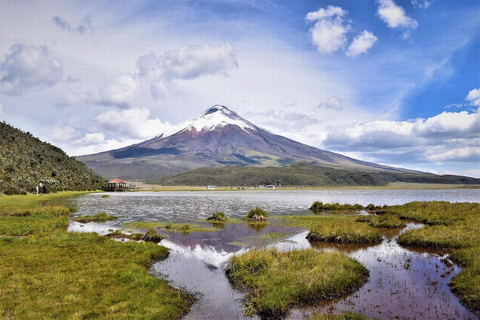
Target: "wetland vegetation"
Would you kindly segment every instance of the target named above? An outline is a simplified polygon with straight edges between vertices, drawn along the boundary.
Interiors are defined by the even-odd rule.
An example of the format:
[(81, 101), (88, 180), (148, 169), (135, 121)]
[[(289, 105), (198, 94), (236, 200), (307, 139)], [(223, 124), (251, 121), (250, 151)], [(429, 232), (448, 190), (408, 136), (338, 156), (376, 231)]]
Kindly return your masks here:
[[(323, 210), (321, 214), (279, 216), (271, 215), (268, 223), (243, 221), (237, 218), (229, 218), (220, 222), (228, 231), (211, 227), (206, 221), (175, 223), (171, 221), (119, 223), (124, 227), (143, 229), (142, 233), (121, 236), (121, 231), (115, 231), (107, 237), (88, 233), (67, 233), (68, 217), (75, 209), (53, 204), (61, 197), (74, 196), (79, 193), (61, 193), (44, 196), (31, 195), (0, 197), (0, 305), (0, 318), (22, 318), (63, 317), (67, 316), (112, 318), (130, 315), (142, 317), (177, 318), (189, 311), (192, 297), (149, 275), (146, 268), (151, 262), (166, 259), (169, 250), (155, 244), (165, 238), (158, 229), (169, 232), (169, 236), (184, 237), (194, 232), (201, 232), (195, 239), (207, 238), (209, 233), (228, 232), (233, 225), (224, 223), (229, 221), (252, 228), (259, 241), (253, 241), (257, 247), (245, 254), (232, 258), (228, 264), (226, 273), (232, 283), (246, 291), (247, 312), (265, 317), (284, 317), (292, 307), (341, 296), (359, 287), (368, 276), (361, 265), (347, 269), (359, 271), (360, 281), (351, 272), (346, 278), (356, 279), (349, 282), (342, 278), (324, 290), (314, 282), (331, 269), (343, 278), (342, 265), (353, 259), (338, 251), (324, 252), (320, 249), (298, 250), (287, 252), (262, 248), (277, 242), (287, 241), (291, 231), (271, 228), (271, 223), (308, 230), (308, 240), (316, 247), (316, 243), (379, 244), (390, 229), (404, 229), (405, 222), (416, 221), (426, 225), (404, 231), (396, 241), (406, 247), (426, 248), (448, 253), (451, 260), (464, 268), (448, 281), (452, 292), (476, 315), (480, 316), (480, 241), (477, 236), (480, 231), (480, 203), (415, 202), (394, 206), (367, 206), (356, 211), (345, 205), (339, 210)], [(362, 315), (347, 313), (335, 316), (313, 315), (313, 319), (361, 319)], [(107, 238), (125, 237), (145, 241), (118, 243)], [(237, 239), (230, 241), (222, 239), (226, 246), (243, 245)], [(226, 217), (215, 211), (212, 217), (221, 220)], [(331, 268), (327, 268), (329, 261), (336, 261)], [(214, 241), (220, 245), (219, 238)]]
[(117, 219), (117, 217), (112, 215), (109, 215), (105, 212), (100, 212), (100, 213), (90, 216), (86, 216), (78, 217), (73, 219), (74, 221), (82, 223), (97, 222), (103, 222), (115, 220)]
[(368, 270), (356, 261), (338, 252), (317, 252), (313, 249), (282, 252), (275, 250), (260, 249), (250, 251), (242, 255), (231, 258), (226, 270), (227, 277), (234, 285), (247, 290), (246, 299), (247, 311), (259, 315), (263, 318), (280, 318), (285, 316), (291, 307), (336, 298), (351, 292), (362, 285), (368, 276)]
[(62, 193), (50, 196), (21, 196), (1, 197), (0, 205), (0, 318), (36, 319), (47, 318), (164, 318), (173, 319), (178, 318), (188, 310), (192, 300), (190, 296), (168, 285), (166, 281), (152, 277), (147, 271), (146, 267), (155, 260), (164, 259), (168, 256), (168, 249), (151, 243), (119, 243), (92, 233), (73, 233), (67, 232), (69, 209), (61, 206), (39, 206), (49, 200), (62, 197)]

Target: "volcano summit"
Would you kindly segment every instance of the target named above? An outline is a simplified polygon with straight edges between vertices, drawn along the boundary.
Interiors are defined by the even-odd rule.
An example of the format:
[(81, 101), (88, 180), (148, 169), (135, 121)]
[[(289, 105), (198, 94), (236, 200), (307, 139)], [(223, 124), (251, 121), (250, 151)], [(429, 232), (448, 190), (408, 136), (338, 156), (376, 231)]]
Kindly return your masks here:
[(144, 142), (123, 148), (90, 155), (81, 156), (76, 159), (84, 162), (98, 173), (106, 177), (120, 177), (126, 179), (137, 180), (150, 179), (183, 172), (202, 167), (243, 166), (257, 166), (284, 167), (299, 161), (307, 162), (326, 167), (354, 171), (385, 172), (398, 173), (414, 171), (389, 167), (350, 158), (340, 154), (312, 147), (272, 133), (255, 125), (224, 106), (215, 105), (194, 119), (182, 123), (172, 129)]

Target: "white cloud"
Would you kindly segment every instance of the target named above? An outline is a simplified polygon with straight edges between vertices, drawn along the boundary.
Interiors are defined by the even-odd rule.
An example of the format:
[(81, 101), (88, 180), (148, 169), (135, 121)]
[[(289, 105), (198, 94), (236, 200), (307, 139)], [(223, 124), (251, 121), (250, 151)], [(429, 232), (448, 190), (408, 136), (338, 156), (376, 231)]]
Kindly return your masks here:
[(403, 164), (421, 162), (438, 162), (442, 161), (453, 162), (478, 162), (480, 158), (480, 112), (470, 113), (463, 111), (461, 112), (444, 112), (428, 119), (419, 119), (414, 122), (408, 121), (375, 121), (367, 123), (357, 122), (351, 122), (343, 126), (327, 128), (327, 134), (323, 144), (327, 148), (335, 150), (363, 153), (363, 158), (372, 158), (377, 162), (396, 163), (400, 157)]
[(204, 76), (219, 74), (226, 75), (229, 71), (238, 67), (238, 63), (234, 54), (233, 47), (229, 44), (218, 46), (205, 45), (199, 46), (195, 45), (183, 46), (175, 50), (168, 51), (159, 56), (153, 52), (139, 57), (136, 64), (139, 77), (151, 81), (150, 90), (152, 99), (157, 100), (165, 97), (170, 88), (177, 80), (192, 80)]
[(94, 102), (93, 94), (89, 92), (80, 92), (68, 91), (64, 93), (58, 98), (58, 99), (55, 104), (61, 107), (74, 106), (88, 104), (93, 104)]
[(107, 131), (112, 134), (123, 138), (142, 139), (146, 139), (151, 138), (159, 134), (172, 127), (168, 122), (164, 123), (159, 118), (151, 119), (149, 118), (150, 114), (150, 110), (143, 108), (141, 109), (130, 109), (117, 112), (119, 111), (110, 110), (97, 116), (94, 121), (102, 131)]
[(197, 78), (201, 76), (217, 74), (226, 74), (227, 71), (239, 67), (233, 52), (233, 48), (229, 43), (221, 46), (212, 46), (208, 45), (196, 46), (183, 46), (176, 50), (165, 52), (162, 57), (163, 77), (172, 80), (180, 79), (187, 80)]
[(83, 138), (74, 142), (75, 144), (82, 145), (96, 145), (101, 144), (105, 142), (105, 134), (101, 132), (96, 132), (94, 133), (86, 133)]
[(54, 126), (49, 129), (50, 136), (54, 141), (61, 142), (71, 142), (74, 140), (80, 139), (81, 137), (81, 133), (74, 128), (69, 126), (64, 127), (60, 127)]
[(395, 29), (399, 29), (403, 31), (402, 38), (406, 39), (410, 37), (411, 32), (418, 27), (417, 21), (407, 16), (403, 7), (399, 6), (392, 0), (377, 0), (378, 6), (377, 14), (379, 15), (380, 19), (387, 23), (388, 27)]
[(425, 10), (432, 5), (435, 1), (433, 0), (412, 0), (412, 6), (413, 4), (416, 8), (425, 9)]
[(151, 79), (157, 79), (161, 77), (163, 73), (162, 62), (162, 57), (157, 55), (153, 51), (147, 55), (143, 55), (138, 58), (136, 65), (139, 71), (139, 76), (144, 77)]
[(443, 112), (440, 114), (430, 118), (417, 120), (413, 128), (413, 133), (416, 133), (423, 137), (431, 137), (437, 139), (445, 139), (445, 136), (451, 139), (454, 138), (480, 137), (480, 114), (478, 111), (475, 113), (469, 113), (465, 111), (459, 112)]
[(348, 48), (346, 55), (350, 57), (353, 57), (363, 53), (367, 53), (370, 48), (378, 41), (378, 38), (370, 32), (365, 30), (359, 35), (355, 38)]
[(474, 89), (470, 91), (465, 99), (471, 103), (472, 105), (480, 107), (480, 88), (478, 89)]
[(70, 22), (58, 16), (53, 17), (52, 22), (53, 24), (63, 30), (63, 31), (72, 32), (78, 33), (83, 35), (84, 34), (88, 31), (92, 32), (93, 34), (94, 29), (92, 25), (92, 20), (90, 16), (91, 15), (86, 15), (82, 21), (77, 27), (73, 27)]
[(3, 106), (0, 102), (0, 117), (3, 113)]
[(54, 57), (47, 47), (40, 47), (28, 46), (21, 44), (16, 44), (10, 47), (10, 51), (3, 61), (0, 61), (0, 90), (8, 95), (19, 96), (34, 88), (41, 88), (47, 86), (52, 86), (58, 83), (62, 80), (63, 72), (63, 67), (59, 60)]
[(120, 108), (127, 108), (131, 106), (134, 101), (135, 96), (140, 92), (140, 80), (136, 77), (130, 74), (127, 74), (116, 77), (110, 83), (103, 88), (100, 92), (102, 99), (100, 102), (101, 104), (118, 106)]
[(312, 42), (316, 47), (319, 53), (324, 54), (331, 54), (344, 47), (347, 41), (346, 35), (350, 29), (350, 25), (344, 22), (344, 17), (348, 12), (339, 7), (329, 5), (326, 9), (322, 8), (314, 12), (309, 12), (306, 16), (306, 21), (315, 21), (315, 25), (310, 30)]
[(328, 109), (338, 110), (340, 111), (344, 109), (342, 102), (339, 98), (333, 97), (331, 97), (322, 104), (320, 104), (320, 107), (323, 106)]
[(152, 82), (150, 89), (152, 99), (154, 100), (158, 100), (163, 98), (167, 95), (168, 91), (168, 89), (164, 82), (165, 81), (159, 80)]
[[(92, 154), (100, 152), (107, 150), (112, 150), (121, 148), (129, 146), (141, 142), (141, 140), (136, 139), (112, 138), (110, 139), (103, 137), (98, 133), (90, 134), (87, 138), (87, 136), (75, 143), (75, 148), (70, 145), (66, 145), (63, 149), (67, 151), (67, 153), (75, 156), (80, 155), (85, 155)], [(80, 141), (84, 139), (85, 140), (90, 140), (94, 143), (86, 144), (81, 144)], [(103, 138), (103, 142), (101, 139)]]

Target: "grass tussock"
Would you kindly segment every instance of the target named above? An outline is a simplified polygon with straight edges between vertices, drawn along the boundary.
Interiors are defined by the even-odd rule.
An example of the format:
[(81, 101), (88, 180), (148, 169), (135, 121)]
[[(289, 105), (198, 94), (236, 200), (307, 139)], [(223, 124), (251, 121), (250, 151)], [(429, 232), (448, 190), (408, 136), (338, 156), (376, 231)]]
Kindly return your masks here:
[(246, 303), (249, 311), (259, 315), (263, 318), (279, 318), (287, 315), (291, 307), (337, 298), (354, 291), (368, 278), (368, 270), (356, 261), (338, 252), (325, 252), (319, 253), (311, 249), (286, 252), (281, 252), (274, 250), (261, 249), (248, 252), (240, 256), (233, 257), (227, 266), (226, 273), (231, 283), (247, 290)]
[(246, 220), (253, 221), (266, 221), (268, 216), (268, 213), (264, 210), (262, 208), (256, 207), (255, 209), (251, 209), (245, 216)]
[(103, 222), (110, 221), (118, 219), (116, 216), (110, 215), (109, 215), (105, 212), (100, 212), (100, 213), (90, 216), (86, 216), (78, 217), (73, 219), (74, 221), (82, 223), (97, 222)]
[[(119, 243), (92, 233), (67, 233), (68, 214), (57, 215), (58, 210), (50, 211), (46, 208), (40, 208), (43, 212), (26, 216), (0, 216), (0, 319), (93, 318), (115, 319), (122, 318), (154, 318), (171, 319), (180, 318), (189, 308), (190, 300), (181, 292), (169, 286), (167, 282), (153, 277), (147, 273), (146, 267), (151, 261), (168, 257), (168, 249), (151, 243)], [(24, 237), (12, 237), (12, 235), (24, 235)]]
[(216, 222), (225, 222), (227, 219), (224, 212), (217, 211), (213, 213), (212, 216), (208, 217), (207, 220), (207, 221)]

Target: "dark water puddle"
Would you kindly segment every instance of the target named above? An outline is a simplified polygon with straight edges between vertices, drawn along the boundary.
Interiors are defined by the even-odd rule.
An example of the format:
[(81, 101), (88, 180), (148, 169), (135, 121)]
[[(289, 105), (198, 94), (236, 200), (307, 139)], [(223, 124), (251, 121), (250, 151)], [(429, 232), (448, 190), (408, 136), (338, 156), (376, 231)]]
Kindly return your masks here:
[[(367, 267), (370, 273), (367, 283), (356, 292), (342, 299), (293, 310), (287, 319), (303, 319), (318, 311), (322, 313), (338, 313), (346, 311), (359, 313), (369, 317), (381, 319), (478, 319), (475, 315), (466, 309), (451, 292), (448, 286), (451, 277), (460, 271), (459, 267), (449, 262), (448, 256), (424, 251), (413, 251), (399, 246), (396, 241), (400, 230), (385, 231), (383, 243), (374, 246), (354, 245), (311, 244), (305, 237), (307, 233), (273, 223), (266, 226), (261, 231), (257, 231), (243, 224), (227, 224), (217, 231), (206, 233), (194, 233), (189, 235), (172, 234), (160, 243), (170, 249), (170, 257), (153, 265), (150, 271), (154, 276), (166, 279), (173, 285), (197, 294), (199, 298), (185, 319), (257, 319), (244, 317), (243, 293), (233, 289), (225, 275), (225, 267), (230, 257), (258, 246), (275, 247), (281, 250), (293, 250), (313, 247), (318, 250), (338, 250), (357, 260)], [(266, 237), (268, 233), (293, 234), (280, 241)], [(422, 226), (410, 222), (405, 230)], [(242, 246), (231, 243), (243, 244)]]

